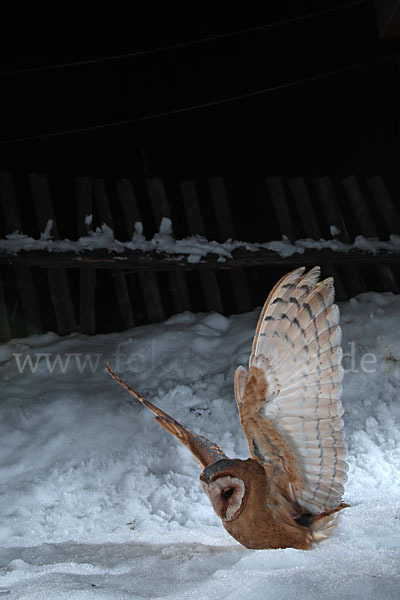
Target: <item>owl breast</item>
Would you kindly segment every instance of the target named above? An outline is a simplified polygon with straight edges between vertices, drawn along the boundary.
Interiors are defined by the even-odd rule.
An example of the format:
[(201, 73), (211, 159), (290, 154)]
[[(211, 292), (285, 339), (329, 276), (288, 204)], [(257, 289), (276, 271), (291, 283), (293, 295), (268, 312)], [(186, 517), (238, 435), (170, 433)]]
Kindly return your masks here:
[(200, 477), (202, 485), (210, 499), (216, 513), (222, 520), (223, 525), (227, 532), (245, 547), (253, 549), (293, 547), (306, 550), (310, 545), (311, 536), (308, 528), (299, 525), (290, 517), (285, 520), (279, 518), (273, 508), (275, 493), (270, 498), (271, 486), (271, 480), (274, 476), (272, 470), (266, 469), (253, 459), (244, 460), (222, 460), (206, 468)]
[(222, 521), (223, 525), (227, 532), (246, 548), (253, 549), (273, 549), (290, 547), (305, 550), (309, 548), (311, 544), (311, 535), (308, 528), (300, 526), (293, 522), (293, 525), (278, 521), (268, 510), (266, 506), (264, 510), (252, 510), (251, 505), (247, 504), (245, 508), (236, 520), (230, 521)]

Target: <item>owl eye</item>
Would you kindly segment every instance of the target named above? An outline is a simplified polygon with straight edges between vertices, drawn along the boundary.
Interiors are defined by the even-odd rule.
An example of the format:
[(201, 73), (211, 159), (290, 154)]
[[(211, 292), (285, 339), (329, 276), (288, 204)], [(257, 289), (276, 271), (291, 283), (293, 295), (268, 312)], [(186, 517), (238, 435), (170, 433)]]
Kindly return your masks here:
[(228, 489), (223, 491), (221, 494), (224, 499), (227, 499), (232, 496), (233, 492), (234, 492), (234, 488), (230, 488)]

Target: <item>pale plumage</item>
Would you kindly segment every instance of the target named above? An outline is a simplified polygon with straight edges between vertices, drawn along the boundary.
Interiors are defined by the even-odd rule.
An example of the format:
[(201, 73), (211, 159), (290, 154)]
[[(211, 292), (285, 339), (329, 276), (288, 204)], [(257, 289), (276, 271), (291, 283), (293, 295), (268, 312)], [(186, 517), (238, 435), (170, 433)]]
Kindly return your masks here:
[(234, 385), (241, 424), (249, 447), (251, 458), (246, 461), (228, 458), (219, 447), (181, 425), (126, 385), (107, 367), (112, 376), (136, 398), (154, 412), (159, 423), (188, 447), (203, 470), (200, 480), (224, 526), (233, 537), (249, 548), (269, 548), (284, 547), (309, 548), (311, 541), (326, 538), (333, 525), (333, 514), (345, 506), (341, 501), (347, 476), (346, 451), (342, 433), (341, 383), (343, 378), (341, 340), (338, 307), (333, 304), (334, 296), (333, 280), (329, 278), (318, 283), (320, 268), (316, 267), (307, 273), (302, 267), (284, 276), (273, 288), (261, 312), (253, 342), (248, 371), (241, 367), (236, 370)]

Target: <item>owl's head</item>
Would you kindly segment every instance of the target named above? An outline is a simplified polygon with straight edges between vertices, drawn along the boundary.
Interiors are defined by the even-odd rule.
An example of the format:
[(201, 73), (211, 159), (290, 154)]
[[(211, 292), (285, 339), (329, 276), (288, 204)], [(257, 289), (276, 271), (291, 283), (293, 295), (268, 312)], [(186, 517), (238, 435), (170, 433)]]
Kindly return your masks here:
[(246, 484), (235, 472), (236, 463), (243, 461), (235, 460), (227, 460), (223, 459), (207, 467), (200, 476), (200, 481), (203, 488), (208, 496), (217, 515), (225, 521), (232, 521), (237, 518), (243, 509), (246, 495)]

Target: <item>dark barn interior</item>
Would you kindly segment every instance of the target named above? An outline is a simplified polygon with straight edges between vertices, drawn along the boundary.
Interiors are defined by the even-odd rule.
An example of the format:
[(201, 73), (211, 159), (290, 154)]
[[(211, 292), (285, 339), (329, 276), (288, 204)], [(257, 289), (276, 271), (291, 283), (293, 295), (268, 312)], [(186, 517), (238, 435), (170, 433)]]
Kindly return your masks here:
[[(153, 27), (138, 23), (130, 44), (119, 51), (93, 48), (88, 52), (67, 48), (62, 52), (3, 54), (1, 67), (2, 97), (0, 155), (0, 239), (18, 231), (39, 240), (51, 218), (53, 239), (76, 240), (106, 223), (114, 232), (115, 240), (130, 241), (139, 221), (148, 240), (158, 232), (163, 217), (171, 219), (173, 236), (178, 240), (195, 235), (220, 242), (230, 239), (253, 242), (280, 240), (333, 240), (353, 247), (346, 252), (314, 246), (286, 257), (266, 248), (252, 252), (240, 247), (225, 261), (210, 253), (198, 262), (161, 253), (129, 249), (117, 254), (104, 248), (81, 251), (49, 252), (41, 249), (12, 252), (0, 245), (0, 336), (2, 341), (43, 331), (96, 333), (114, 331), (160, 320), (184, 310), (200, 311), (213, 310), (227, 314), (247, 311), (261, 304), (275, 279), (300, 264), (321, 264), (324, 276), (334, 275), (339, 301), (369, 290), (399, 292), (400, 233), (399, 120), (400, 92), (400, 7), (396, 0), (307, 2), (307, 6), (290, 1), (267, 8), (263, 20), (238, 15), (227, 21)], [(389, 245), (371, 253), (353, 242), (359, 236), (387, 241)]]

